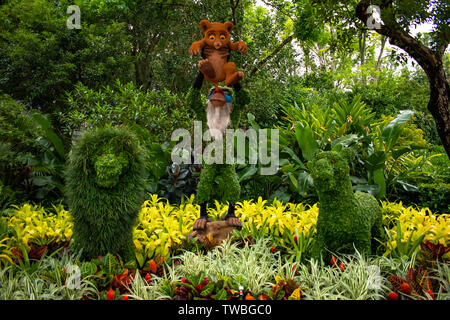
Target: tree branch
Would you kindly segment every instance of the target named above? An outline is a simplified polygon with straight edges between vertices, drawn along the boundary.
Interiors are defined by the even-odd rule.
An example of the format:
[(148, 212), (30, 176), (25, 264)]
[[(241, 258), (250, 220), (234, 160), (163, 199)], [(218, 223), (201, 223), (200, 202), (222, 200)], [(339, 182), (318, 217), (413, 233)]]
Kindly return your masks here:
[(375, 68), (375, 70), (379, 70), (381, 65), (381, 60), (385, 46), (387, 39), (387, 37), (386, 36), (382, 36), (381, 43), (381, 47), (380, 51)]
[(232, 12), (232, 21), (235, 26), (237, 24), (236, 19), (236, 10), (239, 5), (240, 0), (236, 0), (236, 3), (234, 0), (230, 0), (230, 4)]
[[(391, 43), (403, 49), (414, 58), (425, 71), (429, 70), (429, 67), (436, 67), (440, 64), (440, 60), (435, 52), (421, 43), (406, 32), (404, 31), (382, 23), (380, 29), (374, 29), (376, 32), (390, 38), (390, 43)], [(370, 6), (371, 0), (363, 0), (356, 6), (356, 16), (365, 24), (367, 24), (367, 20), (371, 15), (367, 12), (367, 8)]]
[(447, 42), (445, 43), (440, 46), (439, 47), (437, 52), (438, 56), (442, 59), (443, 55), (444, 55), (449, 43)]
[(271, 59), (278, 54), (279, 51), (286, 45), (290, 43), (293, 39), (293, 35), (291, 35), (285, 39), (271, 54), (267, 56), (256, 64), (253, 68), (250, 73), (250, 75), (252, 75), (262, 66), (269, 60)]
[(285, 12), (279, 7), (270, 3), (266, 2), (265, 0), (261, 0), (264, 4), (271, 7), (275, 9), (287, 17), (293, 20), (294, 20), (293, 16)]

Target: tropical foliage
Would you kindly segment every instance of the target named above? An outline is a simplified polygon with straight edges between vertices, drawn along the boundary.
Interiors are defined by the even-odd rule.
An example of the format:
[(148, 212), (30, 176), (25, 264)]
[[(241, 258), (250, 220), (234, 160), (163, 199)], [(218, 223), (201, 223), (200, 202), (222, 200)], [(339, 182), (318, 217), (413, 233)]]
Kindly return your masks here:
[[(315, 299), (449, 299), (450, 152), (445, 117), (450, 63), (448, 18), (450, 14), (447, 1), (285, 0), (174, 0), (168, 1), (110, 0), (9, 0), (0, 2), (0, 231), (0, 299)], [(235, 165), (242, 192), (235, 212), (243, 222), (243, 229), (234, 232), (231, 240), (220, 247), (215, 239), (208, 238), (204, 244), (188, 237), (199, 211), (194, 197), (203, 165), (173, 163), (171, 153), (176, 142), (170, 140), (173, 130), (181, 128), (192, 134), (194, 114), (186, 100), (197, 73), (199, 57), (189, 57), (188, 46), (202, 35), (199, 20), (233, 21), (232, 41), (246, 41), (249, 51), (245, 56), (232, 52), (230, 58), (246, 76), (241, 83), (250, 100), (241, 112), (231, 114), (243, 131), (268, 129), (268, 145), (279, 135), (279, 167), (274, 175), (260, 175), (263, 164), (248, 161), (257, 151), (246, 136), (245, 164)], [(133, 132), (140, 149), (144, 150), (142, 177), (146, 195), (133, 231), (135, 260), (109, 254), (85, 262), (75, 248), (72, 213), (68, 209), (68, 184), (64, 175), (75, 140), (86, 131), (119, 126)], [(349, 165), (353, 191), (373, 194), (382, 206), (386, 238), (378, 239), (378, 256), (334, 254), (332, 261), (321, 261), (310, 258), (316, 243), (316, 226), (319, 205), (309, 163), (318, 151), (338, 151), (351, 148), (357, 156)], [(367, 3), (380, 6), (383, 29), (368, 28)], [(227, 204), (216, 202), (209, 205), (209, 216), (218, 221), (227, 211)], [(77, 5), (81, 13), (80, 28), (70, 28), (69, 5)], [(205, 81), (198, 94), (204, 103), (211, 86)], [(71, 290), (67, 285), (79, 271), (82, 280)], [(429, 52), (425, 58), (417, 52)]]
[[(449, 293), (444, 284), (448, 273), (436, 273), (437, 269), (445, 268), (450, 240), (449, 219), (447, 215), (435, 215), (426, 208), (403, 207), (401, 203), (383, 203), (384, 226), (389, 237), (380, 243), (384, 251), (384, 256), (365, 257), (360, 254), (334, 257), (328, 266), (323, 262), (309, 259), (309, 254), (315, 240), (315, 227), (318, 211), (317, 205), (289, 204), (285, 205), (277, 201), (270, 205), (260, 198), (257, 202), (245, 201), (239, 204), (236, 213), (244, 222), (244, 229), (236, 231), (231, 241), (219, 246), (207, 247), (187, 239), (198, 210), (192, 198), (180, 205), (172, 205), (154, 195), (149, 200), (143, 203), (138, 222), (134, 230), (134, 243), (136, 247), (136, 263), (125, 264), (119, 256), (108, 255), (88, 262), (81, 262), (71, 251), (65, 242), (72, 236), (71, 214), (60, 206), (49, 210), (27, 204), (15, 208), (11, 217), (3, 217), (0, 222), (7, 227), (2, 231), (2, 262), (4, 266), (1, 277), (14, 276), (14, 281), (1, 291), (2, 298), (19, 299), (28, 296), (35, 299), (109, 299), (108, 294), (117, 300), (125, 295), (131, 299), (190, 299), (197, 297), (212, 299), (337, 299), (386, 299), (390, 290), (399, 290), (395, 284), (390, 284), (391, 276), (403, 277), (408, 271), (408, 266), (420, 257), (434, 262), (427, 270), (429, 277), (441, 276), (424, 291), (431, 290), (434, 298), (444, 299)], [(72, 275), (69, 265), (80, 267), (81, 287), (75, 291), (61, 288), (57, 285)], [(227, 207), (218, 203), (209, 211), (213, 219), (217, 219), (227, 211)], [(445, 249), (440, 255), (431, 257), (429, 252), (436, 252), (438, 245)], [(405, 294), (403, 298), (415, 298)], [(239, 293), (239, 285), (244, 287)], [(368, 276), (373, 282), (367, 282)]]

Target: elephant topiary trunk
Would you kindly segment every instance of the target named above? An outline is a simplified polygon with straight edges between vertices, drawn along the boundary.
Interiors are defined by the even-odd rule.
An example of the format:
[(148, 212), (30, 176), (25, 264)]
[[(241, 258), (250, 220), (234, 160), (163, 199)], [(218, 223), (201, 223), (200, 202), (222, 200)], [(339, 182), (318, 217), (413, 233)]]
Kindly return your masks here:
[(134, 260), (133, 228), (145, 195), (142, 174), (144, 167), (144, 156), (135, 136), (126, 128), (101, 128), (92, 131), (88, 131), (75, 141), (69, 157), (66, 174), (67, 190), (67, 197), (74, 224), (73, 237), (75, 250), (82, 250), (82, 256), (86, 259), (94, 258), (109, 253), (119, 255), (127, 261)]

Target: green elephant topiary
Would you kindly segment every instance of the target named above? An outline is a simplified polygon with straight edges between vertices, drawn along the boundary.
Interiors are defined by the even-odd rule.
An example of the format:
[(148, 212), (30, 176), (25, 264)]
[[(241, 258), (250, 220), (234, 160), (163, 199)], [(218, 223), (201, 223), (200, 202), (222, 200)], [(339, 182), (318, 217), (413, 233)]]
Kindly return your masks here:
[(75, 141), (69, 157), (66, 173), (67, 191), (67, 198), (73, 220), (74, 250), (82, 250), (83, 259), (91, 259), (108, 253), (120, 255), (126, 261), (134, 260), (133, 227), (145, 197), (144, 187), (145, 183), (142, 177), (142, 173), (144, 169), (144, 156), (135, 136), (126, 128), (100, 128), (85, 133)]
[(355, 158), (355, 151), (347, 148), (339, 152), (333, 151), (319, 151), (313, 160), (308, 163), (319, 199), (319, 214), (317, 224), (317, 244), (313, 255), (317, 258), (321, 255), (329, 262), (330, 252), (337, 253), (351, 253), (355, 248), (362, 253), (375, 253), (376, 243), (375, 237), (379, 239), (383, 236), (382, 221), (382, 212), (378, 202), (372, 195), (362, 192), (353, 193), (349, 172), (349, 163)]

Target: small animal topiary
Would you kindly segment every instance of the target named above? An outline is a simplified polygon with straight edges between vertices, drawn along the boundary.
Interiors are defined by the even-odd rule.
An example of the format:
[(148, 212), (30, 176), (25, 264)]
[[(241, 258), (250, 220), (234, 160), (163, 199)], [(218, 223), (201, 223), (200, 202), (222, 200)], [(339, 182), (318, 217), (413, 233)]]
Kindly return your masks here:
[(355, 152), (348, 148), (339, 152), (333, 151), (319, 151), (315, 156), (314, 160), (308, 164), (314, 181), (314, 185), (319, 197), (319, 214), (317, 224), (317, 242), (314, 256), (318, 257), (321, 253), (326, 260), (330, 257), (330, 252), (351, 253), (355, 248), (360, 252), (370, 254), (377, 247), (374, 238), (382, 238), (382, 212), (377, 200), (372, 195), (363, 192), (353, 193), (349, 172), (349, 163), (355, 158)]
[(122, 128), (102, 128), (92, 131), (88, 131), (75, 141), (70, 154), (66, 173), (67, 191), (67, 197), (74, 224), (73, 234), (75, 251), (82, 249), (84, 259), (88, 259), (109, 253), (118, 254), (127, 261), (134, 258), (134, 245), (132, 239), (134, 224), (145, 196), (142, 174), (144, 167), (143, 153), (135, 137), (129, 130)]

